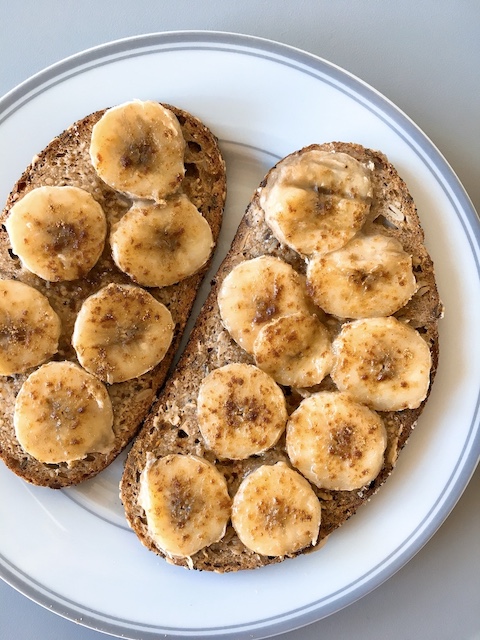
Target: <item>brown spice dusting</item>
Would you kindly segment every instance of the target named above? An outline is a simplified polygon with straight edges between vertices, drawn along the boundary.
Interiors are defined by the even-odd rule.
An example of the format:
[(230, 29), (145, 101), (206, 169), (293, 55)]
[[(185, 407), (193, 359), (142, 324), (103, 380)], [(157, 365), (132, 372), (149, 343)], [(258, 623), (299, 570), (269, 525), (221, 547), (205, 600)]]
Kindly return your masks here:
[(349, 275), (349, 280), (356, 286), (362, 289), (367, 292), (371, 290), (375, 284), (376, 281), (386, 276), (386, 272), (380, 269), (376, 269), (369, 271), (365, 271), (361, 269), (357, 269), (352, 271)]
[(57, 221), (54, 225), (50, 225), (47, 229), (48, 234), (52, 237), (51, 242), (45, 244), (44, 249), (47, 252), (53, 252), (58, 253), (67, 249), (74, 250), (78, 250), (87, 237), (87, 233), (85, 229), (80, 228), (73, 224), (62, 221)]
[(396, 369), (394, 361), (389, 354), (384, 354), (382, 357), (372, 362), (372, 370), (377, 372), (375, 377), (377, 381), (381, 382), (382, 381), (389, 380), (394, 378), (396, 374)]
[(141, 139), (129, 143), (124, 149), (124, 151), (119, 160), (122, 168), (127, 169), (134, 167), (135, 168), (143, 168), (147, 170), (150, 169), (154, 161), (156, 150), (154, 139), (151, 134), (148, 134)]
[(155, 243), (160, 250), (169, 252), (174, 253), (180, 248), (181, 244), (182, 237), (185, 233), (185, 228), (179, 228), (172, 230), (170, 230), (166, 227), (162, 229), (158, 229), (155, 238)]
[(106, 312), (99, 320), (100, 323), (102, 324), (106, 323), (107, 324), (116, 320), (115, 315), (111, 312)]
[(247, 422), (254, 422), (258, 420), (261, 414), (261, 405), (255, 397), (249, 397), (240, 401), (231, 394), (224, 404), (226, 420), (228, 425), (235, 428)]
[(328, 215), (335, 211), (335, 207), (333, 201), (334, 191), (330, 188), (319, 185), (315, 185), (313, 190), (316, 197), (314, 201), (313, 208), (313, 215), (322, 217)]
[(35, 330), (30, 330), (27, 324), (21, 323), (16, 324), (12, 323), (8, 324), (0, 325), (0, 343), (5, 345), (7, 347), (12, 344), (17, 344), (28, 345), (31, 337)]
[(133, 325), (125, 327), (117, 327), (117, 338), (115, 342), (122, 345), (128, 345), (135, 341), (138, 337), (138, 335), (141, 331), (141, 328), (137, 324), (133, 324)]
[(79, 425), (79, 419), (76, 411), (67, 406), (63, 403), (53, 398), (47, 399), (47, 404), (50, 412), (49, 417), (56, 426), (58, 428), (63, 427), (67, 427), (70, 429), (76, 429)]
[(345, 424), (340, 427), (331, 431), (330, 434), (330, 443), (327, 450), (333, 455), (337, 456), (343, 460), (358, 459), (362, 457), (362, 453), (359, 449), (355, 448), (355, 428), (351, 425)]
[(188, 485), (188, 483), (183, 481), (176, 476), (172, 481), (170, 486), (169, 503), (171, 514), (177, 525), (180, 529), (185, 527), (193, 512), (195, 505), (195, 497)]
[(256, 311), (252, 322), (255, 324), (269, 321), (278, 311), (278, 302), (283, 291), (284, 287), (275, 280), (273, 286), (271, 293), (266, 297), (259, 298), (255, 300)]
[(277, 528), (281, 528), (285, 527), (291, 512), (291, 507), (286, 501), (279, 497), (275, 497), (272, 502), (266, 503), (262, 501), (258, 506), (259, 510), (264, 517), (264, 525), (266, 531), (271, 531)]
[(274, 301), (268, 299), (264, 299), (257, 302), (256, 307), (256, 312), (253, 319), (253, 324), (262, 323), (267, 321), (273, 317), (277, 313), (278, 309)]
[(264, 518), (264, 525), (266, 532), (281, 528), (285, 528), (292, 519), (301, 522), (307, 522), (312, 520), (312, 515), (304, 510), (297, 509), (294, 505), (289, 504), (286, 500), (281, 497), (277, 496), (270, 502), (261, 501), (258, 505), (259, 510)]

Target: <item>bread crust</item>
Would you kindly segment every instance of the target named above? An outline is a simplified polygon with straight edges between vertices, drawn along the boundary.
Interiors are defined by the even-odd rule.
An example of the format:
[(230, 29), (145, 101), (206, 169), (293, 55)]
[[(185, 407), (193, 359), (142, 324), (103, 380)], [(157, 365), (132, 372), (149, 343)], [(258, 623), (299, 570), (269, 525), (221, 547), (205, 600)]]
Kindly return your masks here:
[[(86, 277), (72, 282), (49, 283), (22, 268), (20, 261), (13, 255), (4, 223), (12, 206), (32, 189), (45, 185), (69, 185), (79, 187), (91, 193), (104, 209), (109, 229), (130, 208), (131, 200), (106, 185), (97, 175), (90, 161), (89, 147), (92, 128), (106, 110), (99, 110), (76, 122), (54, 139), (36, 156), (17, 182), (9, 196), (0, 218), (0, 278), (5, 279), (16, 279), (33, 286), (47, 297), (62, 321), (62, 331), (56, 360), (66, 359), (77, 363), (71, 340), (75, 318), (84, 299), (110, 282), (132, 284), (131, 279), (117, 268), (112, 259), (108, 241), (99, 261)], [(151, 371), (133, 380), (108, 386), (114, 412), (115, 446), (109, 454), (91, 454), (82, 460), (54, 465), (43, 464), (24, 452), (16, 438), (13, 425), (13, 413), (15, 398), (28, 373), (0, 378), (2, 401), (0, 408), (0, 456), (9, 468), (30, 483), (56, 488), (77, 484), (97, 474), (112, 462), (136, 434), (158, 391), (165, 379), (179, 344), (199, 287), (211, 260), (200, 271), (177, 284), (162, 288), (148, 288), (150, 293), (169, 308), (175, 324), (174, 338), (165, 358)], [(226, 179), (225, 166), (216, 137), (201, 121), (189, 113), (171, 105), (163, 104), (177, 115), (186, 142), (185, 159), (186, 174), (180, 188), (197, 207), (210, 225), (215, 243), (219, 235), (226, 196)]]
[[(225, 475), (232, 497), (244, 476), (262, 464), (272, 464), (282, 459), (288, 463), (284, 438), (274, 447), (265, 453), (245, 460), (235, 461), (218, 460), (204, 445), (196, 417), (196, 399), (201, 380), (211, 371), (230, 362), (253, 363), (253, 359), (233, 341), (221, 323), (217, 301), (217, 295), (223, 279), (239, 262), (267, 254), (280, 257), (301, 272), (305, 273), (305, 262), (299, 255), (278, 242), (265, 223), (263, 211), (259, 205), (259, 195), (269, 176), (269, 172), (256, 191), (240, 224), (230, 250), (219, 268), (210, 293), (200, 313), (180, 361), (147, 419), (128, 456), (121, 484), (121, 496), (129, 523), (142, 543), (153, 552), (164, 556), (149, 535), (144, 512), (138, 504), (139, 478), (149, 452), (157, 458), (170, 453), (195, 454), (207, 458)], [(424, 246), (424, 236), (413, 200), (404, 182), (383, 154), (352, 143), (334, 142), (306, 147), (292, 155), (300, 154), (311, 149), (348, 153), (372, 170), (374, 190), (371, 215), (364, 229), (368, 232), (378, 231), (398, 239), (406, 251), (413, 256), (414, 271), (420, 288), (410, 302), (394, 315), (419, 330), (429, 345), (432, 356), (430, 387), (434, 378), (438, 361), (438, 320), (443, 312), (437, 289), (432, 261)], [(330, 534), (348, 519), (373, 495), (389, 476), (427, 400), (418, 409), (382, 413), (388, 435), (388, 444), (383, 468), (376, 479), (360, 491), (329, 491), (313, 487), (322, 504), (322, 521), (318, 544), (299, 553), (318, 549)], [(251, 569), (278, 562), (284, 558), (262, 556), (247, 549), (240, 541), (230, 524), (225, 537), (219, 542), (198, 552), (190, 559), (166, 558), (169, 562), (189, 568), (221, 572)], [(291, 412), (301, 399), (287, 389), (287, 401)], [(327, 377), (320, 388), (334, 388), (332, 381)]]

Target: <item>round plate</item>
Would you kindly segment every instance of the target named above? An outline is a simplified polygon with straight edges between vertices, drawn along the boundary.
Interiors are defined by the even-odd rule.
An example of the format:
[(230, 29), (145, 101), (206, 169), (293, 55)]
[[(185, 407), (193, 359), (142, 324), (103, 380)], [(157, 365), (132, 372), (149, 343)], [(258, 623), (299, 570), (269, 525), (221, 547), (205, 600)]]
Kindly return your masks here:
[[(431, 252), (446, 313), (440, 327), (441, 353), (439, 370), (430, 400), (391, 478), (378, 494), (329, 540), (321, 551), (255, 571), (221, 575), (189, 571), (171, 566), (145, 549), (126, 525), (117, 493), (123, 457), (96, 478), (81, 487), (57, 491), (30, 486), (0, 465), (0, 573), (5, 580), (32, 599), (59, 614), (93, 628), (126, 638), (261, 638), (288, 631), (331, 614), (374, 589), (407, 562), (435, 532), (456, 503), (475, 468), (479, 453), (480, 307), (471, 301), (480, 300), (479, 221), (461, 185), (440, 153), (412, 121), (375, 90), (338, 67), (299, 50), (265, 40), (225, 33), (185, 32), (148, 35), (111, 43), (64, 60), (26, 81), (0, 100), (0, 195), (3, 200), (35, 153), (74, 121), (95, 110), (135, 98), (172, 103), (200, 117), (217, 135), (227, 163), (229, 192), (223, 230), (213, 269), (224, 255), (252, 193), (269, 167), (279, 158), (310, 143), (343, 140), (382, 150), (403, 176), (416, 202)], [(207, 275), (196, 309), (205, 297), (210, 279)]]

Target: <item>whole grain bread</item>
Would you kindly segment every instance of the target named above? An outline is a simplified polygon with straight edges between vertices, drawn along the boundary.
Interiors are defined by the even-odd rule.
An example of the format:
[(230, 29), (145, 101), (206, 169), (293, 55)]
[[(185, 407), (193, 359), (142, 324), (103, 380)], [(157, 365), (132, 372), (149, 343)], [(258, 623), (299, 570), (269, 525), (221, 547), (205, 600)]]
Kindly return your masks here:
[[(24, 269), (12, 251), (4, 223), (12, 206), (32, 189), (46, 185), (67, 185), (79, 187), (91, 193), (105, 211), (109, 229), (130, 208), (131, 200), (107, 186), (97, 175), (90, 161), (89, 148), (92, 128), (106, 110), (100, 110), (75, 123), (53, 140), (33, 160), (16, 183), (8, 198), (0, 220), (0, 278), (5, 279), (16, 279), (35, 287), (47, 297), (62, 321), (62, 332), (55, 360), (67, 359), (76, 362), (76, 355), (71, 343), (74, 322), (83, 301), (108, 283), (132, 283), (129, 277), (118, 269), (112, 259), (108, 241), (99, 261), (85, 278), (69, 282), (47, 282)], [(168, 307), (175, 323), (175, 334), (167, 355), (153, 370), (135, 379), (109, 386), (108, 391), (113, 404), (115, 443), (113, 450), (107, 454), (89, 454), (85, 459), (62, 464), (42, 464), (24, 451), (15, 437), (13, 418), (15, 398), (28, 373), (0, 378), (0, 457), (11, 470), (33, 484), (56, 488), (76, 484), (95, 475), (109, 465), (134, 437), (166, 376), (180, 341), (199, 287), (208, 267), (208, 262), (200, 271), (177, 284), (162, 288), (150, 288), (149, 292)], [(187, 144), (184, 159), (186, 172), (181, 188), (210, 224), (215, 243), (219, 235), (226, 195), (226, 180), (225, 165), (215, 136), (199, 119), (179, 108), (165, 104), (177, 117)]]
[[(128, 522), (142, 543), (153, 552), (164, 556), (149, 535), (144, 511), (138, 504), (139, 480), (149, 452), (156, 458), (173, 453), (193, 454), (210, 460), (226, 477), (230, 494), (234, 495), (242, 479), (250, 472), (261, 465), (283, 460), (289, 464), (284, 439), (266, 453), (239, 461), (220, 460), (205, 447), (196, 418), (197, 393), (202, 379), (212, 370), (232, 362), (253, 363), (253, 359), (233, 341), (220, 320), (217, 296), (222, 281), (234, 266), (243, 261), (266, 254), (280, 257), (301, 272), (305, 272), (305, 262), (300, 256), (277, 241), (265, 223), (263, 211), (259, 205), (259, 194), (268, 177), (268, 173), (252, 198), (229, 251), (216, 276), (209, 296), (204, 305), (179, 363), (149, 415), (128, 456), (121, 484), (121, 495)], [(334, 142), (320, 145), (313, 145), (297, 152), (314, 149), (348, 153), (372, 170), (374, 192), (371, 214), (364, 230), (370, 232), (377, 231), (399, 239), (406, 251), (412, 255), (418, 290), (408, 304), (395, 314), (420, 332), (430, 347), (432, 357), (431, 382), (434, 378), (438, 360), (438, 320), (442, 314), (442, 307), (437, 290), (432, 262), (425, 248), (423, 233), (413, 200), (404, 182), (383, 154), (352, 143)], [(313, 487), (321, 502), (322, 521), (318, 543), (313, 549), (318, 548), (332, 532), (353, 515), (359, 507), (371, 497), (388, 477), (424, 406), (425, 402), (417, 409), (382, 413), (388, 433), (388, 444), (383, 468), (374, 482), (359, 491), (331, 491)], [(190, 558), (166, 558), (169, 562), (189, 568), (221, 572), (251, 569), (278, 562), (284, 558), (263, 556), (246, 549), (229, 523), (226, 534), (222, 540), (198, 552)], [(285, 391), (290, 411), (294, 410), (302, 398), (286, 387)], [(340, 329), (341, 320), (331, 318), (334, 333)], [(320, 388), (335, 388), (328, 376)]]

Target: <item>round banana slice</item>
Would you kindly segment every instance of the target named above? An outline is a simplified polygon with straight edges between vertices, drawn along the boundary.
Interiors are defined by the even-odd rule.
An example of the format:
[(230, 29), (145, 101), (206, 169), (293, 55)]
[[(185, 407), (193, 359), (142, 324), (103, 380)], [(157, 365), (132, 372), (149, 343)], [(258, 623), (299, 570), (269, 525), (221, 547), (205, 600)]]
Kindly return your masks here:
[(303, 312), (278, 318), (263, 326), (256, 338), (253, 347), (253, 354), (255, 358), (256, 365), (271, 376), (277, 382), (282, 385), (298, 387), (310, 387), (320, 383), (329, 372), (332, 364), (331, 340), (327, 329), (315, 315), (307, 315)]
[(61, 331), (61, 322), (58, 316), (52, 308), (47, 298), (34, 288), (21, 282), (12, 280), (2, 280), (0, 284), (0, 375), (7, 376), (24, 372), (30, 368), (42, 364), (57, 352), (59, 339)]
[(111, 283), (85, 300), (75, 321), (72, 343), (80, 363), (85, 369), (102, 380), (111, 384), (125, 381), (140, 376), (153, 368), (164, 358), (173, 338), (174, 324), (170, 311), (146, 291), (136, 286)]
[(278, 462), (274, 465), (263, 465), (248, 475), (242, 482), (233, 500), (232, 515), (232, 524), (243, 544), (256, 553), (269, 556), (288, 556), (316, 543), (318, 537), (321, 519), (321, 505), (312, 488), (305, 478), (282, 462)]
[(379, 411), (398, 411), (417, 408), (426, 397), (430, 382), (431, 356), (428, 345), (416, 330), (392, 317), (357, 320), (343, 325), (340, 333), (333, 343), (334, 363), (331, 374), (332, 379), (340, 390), (347, 391), (356, 399)]
[(99, 177), (109, 186), (134, 198), (152, 199), (158, 202), (177, 190), (185, 174), (184, 161), (185, 142), (179, 122), (174, 114), (157, 102), (135, 100), (117, 106), (107, 110), (93, 128), (91, 137), (90, 154), (92, 163)]
[(287, 425), (286, 449), (292, 464), (309, 480), (319, 488), (348, 491), (361, 488), (374, 480), (382, 468), (387, 440), (386, 429), (379, 415), (365, 406), (354, 401), (347, 393), (323, 391), (312, 395), (302, 401), (299, 406), (291, 415)]
[(222, 321), (232, 338), (247, 352), (252, 353), (254, 342), (261, 328), (267, 323), (278, 317), (298, 312), (310, 313), (310, 303), (308, 299), (304, 280), (290, 265), (278, 258), (270, 256), (263, 256), (242, 262), (232, 269), (222, 283), (218, 296), (219, 309)]
[(141, 475), (140, 484), (139, 503), (145, 512), (149, 533), (159, 549), (167, 555), (177, 557), (190, 557), (201, 549), (218, 541), (224, 536), (231, 511), (231, 501), (224, 476), (209, 462), (201, 458), (191, 455), (171, 454), (156, 460), (151, 454), (147, 454), (147, 463)]
[(380, 234), (372, 236), (357, 236), (341, 249), (324, 255), (315, 255), (309, 261), (307, 271), (307, 287), (315, 303), (328, 313), (343, 318), (365, 318), (391, 315), (406, 304), (416, 291), (416, 281), (413, 273), (411, 256), (404, 251), (402, 245), (395, 239)]
[(5, 223), (13, 251), (20, 259), (24, 267), (44, 280), (55, 282), (60, 281), (71, 281), (85, 276), (97, 262), (104, 248), (107, 228), (106, 218), (102, 208), (89, 193), (80, 188), (68, 186), (42, 186), (34, 189), (28, 193), (12, 207)]
[(67, 361), (46, 363), (30, 375), (23, 384), (16, 398), (14, 413), (14, 426), (17, 439), (24, 450), (42, 463), (54, 464), (82, 459), (92, 453), (108, 454), (114, 446), (113, 413), (111, 402), (105, 386), (101, 382), (77, 365)]
[(265, 213), (265, 220), (277, 239), (301, 254), (325, 253), (342, 247), (361, 229), (369, 212), (372, 195), (372, 189), (369, 171), (353, 157), (344, 153), (331, 153), (314, 149), (289, 156), (272, 170), (260, 195), (260, 205)]
[(138, 283), (147, 287), (160, 287), (174, 284), (197, 272), (208, 261), (214, 246), (212, 231), (208, 223), (186, 196), (182, 195), (172, 199), (164, 206), (145, 203), (134, 204), (131, 208), (112, 229), (110, 240), (114, 260), (118, 267)]
[(203, 379), (199, 391), (197, 403), (197, 414), (199, 427), (207, 447), (215, 452), (220, 458), (231, 459), (243, 459), (271, 448), (278, 440), (285, 428), (287, 417), (287, 412), (284, 394), (271, 377), (253, 365), (233, 363), (214, 370)]

